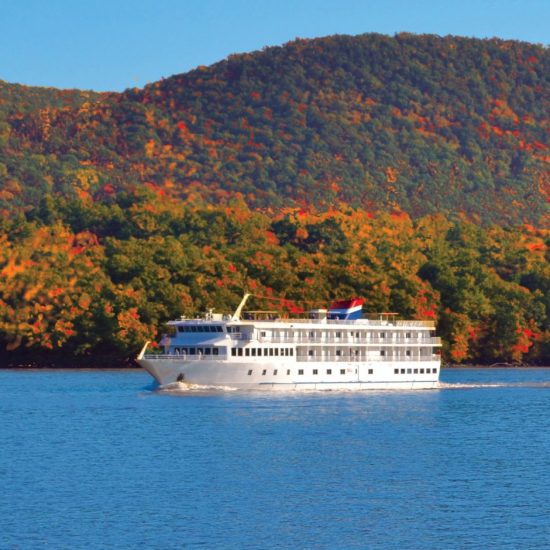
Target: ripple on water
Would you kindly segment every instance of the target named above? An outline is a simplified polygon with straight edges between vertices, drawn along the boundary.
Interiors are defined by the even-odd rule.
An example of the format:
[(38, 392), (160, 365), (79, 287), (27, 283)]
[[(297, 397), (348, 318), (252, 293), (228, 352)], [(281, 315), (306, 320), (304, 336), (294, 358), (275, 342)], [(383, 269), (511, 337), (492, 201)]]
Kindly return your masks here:
[(124, 548), (142, 546), (154, 548), (202, 547), (209, 548), (439, 548), (549, 548), (550, 493), (545, 479), (550, 467), (550, 431), (548, 427), (550, 373), (548, 369), (443, 371), (441, 390), (385, 392), (302, 392), (282, 393), (233, 391), (226, 388), (174, 388), (158, 391), (143, 371), (32, 372), (0, 371), (0, 490), (2, 547), (11, 548)]

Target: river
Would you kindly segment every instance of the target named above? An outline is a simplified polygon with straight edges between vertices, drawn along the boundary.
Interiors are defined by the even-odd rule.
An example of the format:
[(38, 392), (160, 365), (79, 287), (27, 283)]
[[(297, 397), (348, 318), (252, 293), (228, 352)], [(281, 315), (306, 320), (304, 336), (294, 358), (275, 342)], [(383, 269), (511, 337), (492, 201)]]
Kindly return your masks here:
[(159, 392), (143, 370), (0, 370), (0, 548), (143, 548), (388, 549), (542, 549), (550, 546), (550, 369), (450, 369), (442, 371), (442, 389), (428, 391), (269, 393), (226, 391)]

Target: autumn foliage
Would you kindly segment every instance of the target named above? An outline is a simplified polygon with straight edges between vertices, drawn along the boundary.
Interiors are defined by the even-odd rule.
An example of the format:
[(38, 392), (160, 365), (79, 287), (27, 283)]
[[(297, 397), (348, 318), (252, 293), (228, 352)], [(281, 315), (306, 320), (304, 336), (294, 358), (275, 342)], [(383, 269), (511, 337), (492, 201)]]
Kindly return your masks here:
[[(134, 196), (132, 206), (121, 211), (116, 205), (103, 212), (85, 201), (51, 203), (48, 214), (57, 220), (51, 225), (37, 220), (5, 223), (0, 252), (0, 337), (5, 361), (22, 354), (37, 357), (58, 352), (84, 356), (106, 353), (121, 359), (135, 354), (144, 339), (155, 339), (164, 321), (182, 314), (190, 315), (214, 307), (218, 311), (233, 311), (245, 289), (270, 299), (256, 304), (296, 315), (311, 307), (326, 306), (334, 297), (363, 296), (370, 311), (397, 311), (404, 316), (436, 320), (444, 343), (444, 357), (451, 362), (548, 361), (550, 337), (548, 326), (550, 272), (546, 256), (549, 232), (532, 228), (504, 229), (495, 226), (483, 228), (465, 220), (454, 222), (438, 215), (413, 220), (402, 212), (374, 215), (350, 208), (313, 213), (287, 207), (274, 215), (252, 210), (240, 199), (229, 206), (192, 207), (175, 200), (163, 200), (148, 191)], [(80, 231), (81, 220), (86, 220), (88, 230)], [(117, 225), (116, 237), (106, 230)]]
[(550, 273), (548, 264), (550, 188), (550, 55), (547, 48), (520, 42), (399, 34), (393, 37), (368, 35), (295, 41), (284, 46), (241, 55), (120, 94), (40, 89), (0, 82), (0, 361), (7, 363), (62, 356), (126, 358), (134, 355), (144, 340), (154, 339), (166, 319), (215, 307), (218, 311), (233, 310), (245, 289), (272, 298), (273, 306), (295, 314), (312, 305), (324, 305), (333, 298), (363, 296), (371, 311), (389, 311), (436, 321), (444, 343), (444, 359), (455, 362), (549, 362)]

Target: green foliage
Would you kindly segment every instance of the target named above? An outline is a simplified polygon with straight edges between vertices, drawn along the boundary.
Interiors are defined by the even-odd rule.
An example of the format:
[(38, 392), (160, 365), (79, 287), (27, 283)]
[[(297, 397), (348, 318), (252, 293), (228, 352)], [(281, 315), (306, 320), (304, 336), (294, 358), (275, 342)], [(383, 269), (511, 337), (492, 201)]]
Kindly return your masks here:
[[(155, 197), (145, 194), (130, 209), (112, 208), (118, 234), (108, 234), (112, 222), (100, 207), (94, 217), (78, 202), (44, 200), (45, 215), (30, 222), (4, 223), (0, 257), (0, 343), (5, 361), (23, 348), (29, 357), (40, 357), (45, 351), (124, 358), (133, 355), (145, 339), (154, 339), (165, 321), (183, 314), (190, 315), (214, 307), (219, 311), (233, 311), (245, 289), (268, 300), (258, 299), (258, 305), (294, 312), (311, 307), (326, 306), (333, 298), (364, 296), (371, 311), (396, 311), (407, 317), (435, 319), (445, 344), (444, 355), (450, 361), (515, 361), (548, 362), (550, 273), (546, 256), (549, 233), (529, 227), (507, 230), (496, 227), (482, 228), (468, 221), (452, 222), (440, 216), (427, 216), (414, 222), (403, 212), (375, 216), (353, 208), (316, 215), (290, 208), (273, 217), (249, 209), (239, 200), (231, 206), (194, 208), (175, 201), (155, 201)], [(105, 233), (82, 230), (74, 215), (79, 210), (90, 225)], [(138, 213), (148, 212), (147, 222)]]
[(448, 361), (523, 361), (548, 363), (550, 356), (550, 289), (548, 215), (550, 187), (550, 54), (547, 48), (519, 42), (399, 34), (394, 37), (370, 34), (297, 41), (251, 54), (231, 56), (222, 62), (118, 95), (24, 87), (0, 82), (0, 361), (8, 363), (17, 352), (30, 357), (59, 353), (128, 358), (170, 318), (215, 307), (219, 311), (233, 310), (245, 289), (270, 299), (273, 307), (291, 311), (325, 305), (333, 298), (363, 296), (371, 309), (436, 320), (445, 343), (444, 356)]
[(222, 62), (121, 94), (98, 94), (30, 88), (0, 83), (0, 164), (0, 177), (8, 180), (0, 204), (5, 210), (37, 208), (45, 191), (101, 202), (117, 193), (148, 185), (155, 192), (182, 199), (211, 203), (227, 202), (238, 191), (249, 206), (264, 208), (308, 205), (324, 211), (337, 202), (384, 212), (397, 206), (415, 218), (436, 212), (462, 213), (482, 223), (532, 224), (542, 226), (548, 223), (550, 144), (549, 97), (550, 54), (547, 48), (522, 42), (399, 34), (394, 37), (369, 34), (297, 41), (251, 54), (231, 56)]

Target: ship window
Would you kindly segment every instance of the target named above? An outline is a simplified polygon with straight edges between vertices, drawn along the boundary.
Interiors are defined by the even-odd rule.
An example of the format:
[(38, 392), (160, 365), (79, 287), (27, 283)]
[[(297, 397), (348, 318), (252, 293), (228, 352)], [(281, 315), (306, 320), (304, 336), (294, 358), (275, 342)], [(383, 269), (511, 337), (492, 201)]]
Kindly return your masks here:
[(291, 347), (290, 352), (290, 356), (293, 356), (293, 351), (294, 351)]
[(401, 374), (405, 374), (406, 372), (406, 371), (403, 367), (401, 370)]
[(412, 374), (412, 369), (408, 368), (410, 369), (407, 369), (407, 374)]
[(204, 351), (205, 355), (211, 355), (211, 350), (212, 352), (211, 348), (205, 348)]
[(309, 332), (309, 336), (310, 338), (314, 338), (314, 332)]
[(189, 353), (190, 355), (194, 355), (196, 352), (195, 348), (194, 347), (190, 347), (189, 349)]
[(249, 376), (253, 375), (252, 374), (252, 370), (249, 370), (248, 373)]
[(381, 350), (380, 353), (381, 356), (385, 356), (385, 350)]
[(287, 375), (290, 375), (290, 369), (287, 369)]
[(340, 338), (341, 336), (341, 332), (336, 332), (336, 338)]
[(299, 369), (298, 372), (299, 375), (303, 375), (304, 372), (303, 369)]
[(245, 356), (250, 356), (250, 350), (249, 348), (245, 348)]
[(407, 338), (411, 338), (411, 333), (406, 333), (405, 337)]
[(279, 349), (277, 348), (275, 348), (274, 351), (275, 356), (279, 356)]
[(406, 350), (406, 355), (409, 356), (411, 355), (411, 350)]
[(380, 338), (385, 338), (386, 335), (385, 332), (381, 332), (380, 334)]
[(432, 369), (432, 372), (435, 374), (438, 372), (436, 368)]
[(340, 374), (343, 375), (344, 375), (346, 371), (344, 370), (346, 369), (340, 369)]
[(328, 374), (326, 375), (331, 375), (332, 373), (332, 369), (327, 369), (326, 373)]
[(190, 332), (190, 327), (188, 326), (184, 326), (183, 328), (183, 332)]
[(308, 354), (309, 356), (313, 356), (314, 354), (314, 350), (308, 350)]
[(197, 326), (192, 326), (190, 327), (191, 331), (192, 332), (197, 332)]
[(216, 346), (212, 351), (213, 351), (213, 355), (217, 355), (219, 354), (219, 350)]
[(318, 369), (313, 369), (313, 375), (317, 375), (318, 373)]
[(236, 348), (232, 348), (231, 350), (231, 354), (232, 356), (236, 356)]
[(266, 371), (265, 368), (262, 372), (262, 375), (266, 375)]
[(177, 328), (178, 332), (184, 332), (184, 327), (182, 326), (178, 326)]
[(256, 356), (256, 348), (252, 348), (251, 350), (251, 354), (252, 356)]
[(238, 356), (242, 356), (243, 354), (243, 350), (242, 348), (238, 348)]
[(368, 374), (373, 374), (373, 369), (368, 369)]
[(223, 330), (222, 326), (218, 325), (217, 327), (216, 325), (216, 331), (219, 332), (223, 332)]
[(339, 356), (341, 355), (341, 350), (336, 350), (336, 355)]
[(424, 372), (425, 372), (423, 368), (420, 369), (420, 374), (424, 374)]
[(399, 374), (399, 369), (395, 368), (397, 369), (394, 369), (394, 374)]
[(272, 356), (273, 356), (274, 352), (273, 348), (270, 348), (269, 351), (269, 355)]
[(416, 367), (414, 370), (414, 374), (418, 374), (418, 370)]
[(278, 372), (276, 368), (273, 372), (273, 375), (276, 376)]
[(261, 337), (265, 337), (266, 336), (266, 332), (265, 331), (261, 331), (260, 334)]

